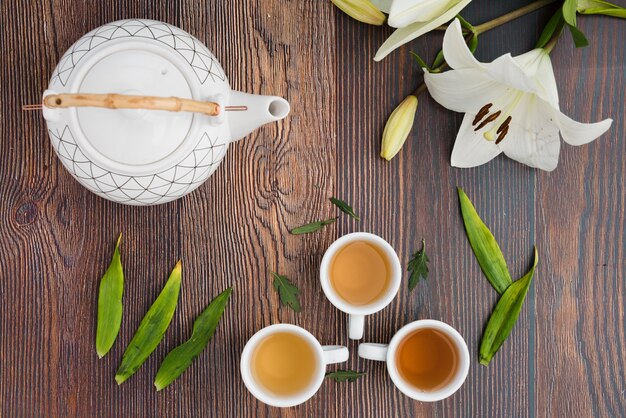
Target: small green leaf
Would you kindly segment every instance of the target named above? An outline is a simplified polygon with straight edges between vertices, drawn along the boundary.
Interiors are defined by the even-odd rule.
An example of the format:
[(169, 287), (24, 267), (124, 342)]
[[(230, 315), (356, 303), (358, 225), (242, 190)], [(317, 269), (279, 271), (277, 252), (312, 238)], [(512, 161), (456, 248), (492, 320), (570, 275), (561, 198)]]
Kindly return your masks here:
[(568, 25), (576, 27), (576, 13), (578, 4), (578, 0), (565, 0), (562, 7), (563, 15), (565, 21)]
[(561, 31), (564, 25), (565, 21), (563, 17), (563, 12), (560, 7), (554, 14), (548, 22), (544, 28), (535, 47), (536, 48), (543, 48), (552, 38), (555, 34)]
[(338, 370), (333, 372), (327, 372), (325, 376), (327, 378), (333, 379), (337, 382), (353, 382), (367, 374), (364, 372), (359, 372), (351, 370)]
[(583, 33), (575, 26), (569, 25), (568, 23), (568, 27), (572, 36), (576, 48), (585, 47), (589, 45), (589, 43), (587, 39)]
[(424, 69), (425, 68), (429, 71), (431, 71), (431, 69), (426, 63), (419, 55), (412, 51), (410, 51), (410, 54), (412, 54), (418, 63), (420, 67), (420, 68)]
[(470, 32), (474, 32), (474, 26), (472, 25), (459, 14), (460, 15), (456, 15), (456, 18), (458, 18), (460, 23), (462, 27), (463, 28)]
[(360, 220), (359, 216), (356, 215), (352, 207), (345, 202), (341, 200), (334, 197), (332, 197), (329, 199), (338, 209), (347, 214), (354, 219), (358, 221)]
[(286, 276), (282, 276), (274, 272), (271, 272), (274, 277), (273, 286), (275, 290), (279, 293), (280, 300), (283, 305), (287, 305), (292, 308), (295, 312), (301, 312), (301, 307), (299, 299), (299, 289), (294, 285), (290, 282)]
[(409, 291), (412, 291), (417, 285), (420, 279), (420, 278), (427, 279), (429, 271), (428, 267), (429, 259), (425, 252), (425, 241), (426, 240), (422, 239), (422, 248), (414, 254), (412, 259), (408, 262), (408, 270), (412, 273), (410, 273), (408, 285)]
[(458, 192), (461, 210), (465, 228), (470, 244), (482, 270), (491, 284), (498, 293), (502, 294), (509, 286), (512, 282), (505, 259), (497, 242), (492, 234), (485, 224), (481, 220), (468, 196), (464, 193), (463, 189), (459, 187)]
[(315, 232), (321, 229), (325, 226), (336, 222), (337, 217), (333, 218), (327, 219), (326, 220), (318, 221), (303, 225), (299, 227), (293, 229), (289, 232), (293, 235), (297, 235)]
[(468, 42), (468, 47), (469, 49), (472, 53), (473, 54), (477, 48), (478, 44), (478, 33), (473, 33), (471, 37)]
[(436, 69), (445, 63), (444, 55), (443, 54), (443, 50), (439, 50), (431, 66), (432, 69)]
[(485, 366), (488, 365), (492, 358), (502, 345), (512, 330), (517, 320), (527, 293), (532, 281), (535, 269), (538, 262), (538, 256), (536, 248), (534, 250), (534, 262), (532, 268), (525, 276), (511, 284), (502, 295), (490, 317), (482, 337), (479, 351), (480, 363)]

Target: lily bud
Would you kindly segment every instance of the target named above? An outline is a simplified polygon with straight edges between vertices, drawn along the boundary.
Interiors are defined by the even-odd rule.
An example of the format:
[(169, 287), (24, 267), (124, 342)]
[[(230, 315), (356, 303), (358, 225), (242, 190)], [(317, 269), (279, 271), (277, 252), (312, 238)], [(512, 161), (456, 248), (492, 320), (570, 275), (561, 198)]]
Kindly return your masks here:
[(621, 18), (626, 18), (626, 8), (608, 2), (603, 0), (578, 0), (577, 7), (577, 12), (581, 14), (598, 14), (611, 16)]
[(389, 118), (384, 129), (381, 146), (381, 157), (389, 161), (399, 152), (407, 138), (413, 125), (414, 120), (418, 104), (418, 98), (414, 95), (409, 95), (400, 103), (392, 113)]
[(354, 19), (364, 23), (380, 26), (385, 22), (385, 15), (368, 0), (331, 0), (332, 3), (345, 13)]

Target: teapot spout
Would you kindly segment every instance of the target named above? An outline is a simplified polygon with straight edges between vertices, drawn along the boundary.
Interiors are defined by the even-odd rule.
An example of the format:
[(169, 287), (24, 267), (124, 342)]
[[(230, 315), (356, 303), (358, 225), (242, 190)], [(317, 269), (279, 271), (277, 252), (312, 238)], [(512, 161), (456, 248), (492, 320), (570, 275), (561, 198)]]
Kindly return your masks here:
[(244, 137), (257, 128), (267, 123), (278, 121), (286, 117), (290, 110), (290, 105), (285, 99), (275, 96), (268, 96), (256, 95), (233, 91), (230, 96), (228, 106), (246, 106), (248, 110), (242, 111), (232, 111), (228, 113), (228, 121), (231, 133), (231, 141), (236, 141)]

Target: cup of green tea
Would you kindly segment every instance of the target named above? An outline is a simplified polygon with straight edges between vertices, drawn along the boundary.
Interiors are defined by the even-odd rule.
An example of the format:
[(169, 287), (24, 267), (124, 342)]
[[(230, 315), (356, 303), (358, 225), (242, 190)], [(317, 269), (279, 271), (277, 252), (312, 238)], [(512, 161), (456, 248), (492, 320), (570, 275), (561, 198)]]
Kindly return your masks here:
[(367, 359), (386, 362), (389, 375), (397, 388), (406, 395), (416, 400), (430, 402), (442, 400), (450, 396), (460, 388), (466, 379), (469, 369), (469, 353), (466, 343), (461, 335), (448, 324), (435, 320), (419, 320), (408, 324), (396, 332), (389, 344), (361, 343), (358, 349), (359, 357)]
[(275, 324), (262, 329), (252, 336), (246, 344), (242, 353), (240, 364), (240, 370), (245, 385), (252, 395), (261, 401), (269, 405), (279, 407), (289, 407), (301, 404), (311, 398), (319, 389), (324, 379), (326, 371), (326, 365), (348, 361), (349, 355), (348, 348), (341, 346), (322, 346), (316, 338), (303, 328), (288, 324)]
[(402, 272), (399, 259), (393, 247), (381, 237), (363, 231), (342, 236), (332, 244), (325, 253), (320, 266), (320, 279), (323, 291), (331, 303), (340, 310), (349, 314), (348, 326), (350, 339), (357, 340), (363, 338), (365, 316), (378, 312), (390, 304), (396, 295), (400, 286)]

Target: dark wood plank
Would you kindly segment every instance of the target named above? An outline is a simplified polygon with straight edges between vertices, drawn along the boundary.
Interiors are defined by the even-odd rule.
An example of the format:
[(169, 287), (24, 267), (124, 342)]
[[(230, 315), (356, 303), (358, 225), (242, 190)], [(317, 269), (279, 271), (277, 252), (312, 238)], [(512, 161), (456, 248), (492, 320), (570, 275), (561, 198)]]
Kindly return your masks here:
[(626, 349), (626, 319), (624, 310), (626, 226), (626, 193), (624, 189), (626, 127), (622, 118), (626, 113), (626, 55), (622, 44), (626, 36), (624, 21), (595, 17), (580, 18), (582, 28), (589, 37), (592, 47), (576, 51), (567, 37), (558, 44), (553, 57), (557, 81), (560, 87), (562, 111), (579, 121), (592, 122), (611, 116), (614, 120), (610, 131), (589, 145), (578, 147), (566, 146), (562, 148), (560, 167), (554, 174), (538, 174), (537, 179), (537, 239), (544, 262), (537, 281), (536, 324), (537, 415), (542, 416), (569, 415), (584, 416), (626, 416), (626, 373), (624, 353)]

